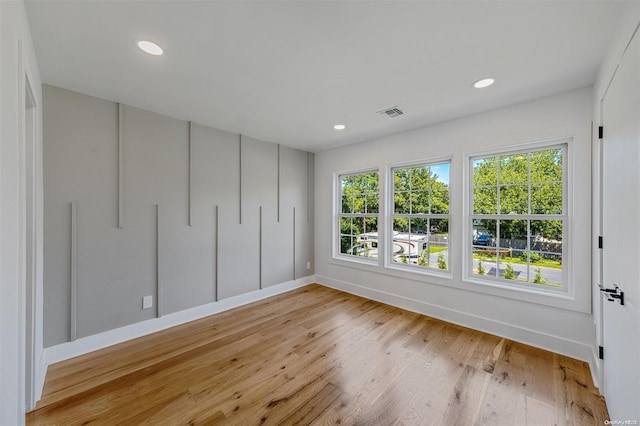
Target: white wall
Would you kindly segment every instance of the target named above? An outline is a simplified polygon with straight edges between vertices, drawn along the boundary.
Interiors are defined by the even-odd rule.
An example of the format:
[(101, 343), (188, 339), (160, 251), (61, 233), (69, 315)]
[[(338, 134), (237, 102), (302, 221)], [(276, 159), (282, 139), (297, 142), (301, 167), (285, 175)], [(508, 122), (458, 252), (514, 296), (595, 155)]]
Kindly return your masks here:
[[(24, 360), (25, 346), (25, 263), (24, 246), (25, 207), (24, 196), (25, 169), (24, 122), (25, 72), (29, 78), (37, 106), (37, 121), (41, 115), (41, 83), (23, 3), (19, 1), (1, 1), (0, 6), (0, 185), (0, 425), (18, 425), (24, 423), (25, 401), (25, 364)], [(36, 127), (37, 153), (41, 144), (41, 126), (38, 120)], [(41, 348), (36, 352), (36, 357), (40, 357)], [(39, 192), (38, 199), (43, 195)]]
[[(593, 332), (590, 285), (590, 210), (592, 88), (586, 88), (542, 99), (351, 146), (322, 152), (316, 155), (316, 277), (318, 282), (478, 329), (483, 330), (585, 360), (591, 360)], [(516, 291), (491, 294), (480, 292), (477, 284), (463, 282), (460, 265), (462, 256), (462, 183), (464, 154), (484, 149), (559, 138), (572, 136), (572, 174), (568, 179), (573, 182), (573, 226), (570, 232), (574, 237), (571, 258), (574, 267), (572, 284), (573, 294), (570, 300), (549, 300), (543, 296), (522, 301)], [(451, 208), (452, 212), (450, 262), (453, 266), (453, 279), (419, 276), (407, 273), (394, 274), (379, 266), (360, 266), (332, 259), (332, 181), (333, 173), (374, 167), (384, 168), (386, 164), (441, 157), (453, 155), (451, 176)]]

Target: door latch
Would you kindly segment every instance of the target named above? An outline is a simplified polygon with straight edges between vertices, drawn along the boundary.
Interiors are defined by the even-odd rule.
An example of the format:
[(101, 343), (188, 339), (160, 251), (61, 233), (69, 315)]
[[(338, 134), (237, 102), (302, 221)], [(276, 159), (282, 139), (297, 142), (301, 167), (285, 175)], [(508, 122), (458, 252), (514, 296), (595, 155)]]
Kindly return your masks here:
[(613, 289), (607, 289), (602, 285), (598, 283), (599, 290), (600, 288), (601, 293), (608, 301), (613, 302), (617, 299), (621, 305), (624, 305), (624, 292), (615, 284)]

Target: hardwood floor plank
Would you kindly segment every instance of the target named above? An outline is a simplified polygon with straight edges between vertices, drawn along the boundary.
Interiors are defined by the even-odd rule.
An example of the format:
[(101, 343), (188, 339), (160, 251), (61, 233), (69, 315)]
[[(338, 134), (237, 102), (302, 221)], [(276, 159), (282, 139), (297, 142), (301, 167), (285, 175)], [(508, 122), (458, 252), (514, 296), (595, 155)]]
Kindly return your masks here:
[(602, 425), (605, 420), (609, 420), (604, 399), (598, 395), (592, 384), (590, 374), (585, 364), (577, 360), (561, 356), (559, 359), (559, 367), (562, 372), (561, 377), (564, 391), (566, 395), (568, 418), (569, 424), (594, 425)]
[(556, 424), (554, 416), (554, 407), (546, 403), (539, 401), (534, 398), (524, 395), (518, 400), (518, 404), (516, 408), (515, 424), (526, 426), (551, 425)]
[(289, 425), (308, 424), (312, 423), (337, 400), (342, 393), (340, 388), (331, 383), (328, 383), (319, 391), (313, 395), (299, 406), (293, 409), (291, 415), (273, 424), (280, 425), (285, 424)]
[(491, 374), (467, 365), (457, 383), (454, 385), (453, 392), (449, 399), (448, 406), (442, 418), (442, 424), (466, 426), (473, 424), (479, 412), (482, 401), (482, 397), (485, 393), (490, 381)]
[(601, 425), (608, 417), (604, 400), (593, 385), (587, 363), (317, 285), (309, 286), (114, 346), (51, 366), (46, 378), (44, 394), (35, 411), (26, 414), (27, 425), (195, 425), (330, 424), (369, 425), (375, 424), (424, 425), (513, 424)]
[(477, 369), (485, 372), (491, 374), (494, 372), (496, 364), (502, 351), (505, 340), (497, 336), (481, 333), (481, 335), (477, 346), (474, 352), (468, 362), (469, 365)]

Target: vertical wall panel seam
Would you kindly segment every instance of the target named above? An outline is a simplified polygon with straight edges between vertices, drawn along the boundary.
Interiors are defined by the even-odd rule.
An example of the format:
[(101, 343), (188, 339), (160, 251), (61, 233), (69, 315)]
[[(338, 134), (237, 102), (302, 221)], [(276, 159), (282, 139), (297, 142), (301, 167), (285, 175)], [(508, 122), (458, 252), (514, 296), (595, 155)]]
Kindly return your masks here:
[(156, 265), (156, 278), (155, 282), (156, 292), (156, 318), (161, 317), (162, 313), (161, 308), (161, 291), (160, 268), (160, 250), (161, 246), (160, 237), (160, 213), (159, 204), (155, 204), (156, 227), (155, 231), (156, 237), (156, 245), (155, 249)]
[(118, 140), (117, 144), (118, 154), (118, 169), (117, 173), (118, 185), (117, 192), (118, 190), (117, 201), (118, 205), (117, 210), (117, 226), (120, 230), (124, 228), (124, 222), (123, 213), (124, 207), (123, 203), (124, 169), (124, 133), (123, 129), (124, 113), (124, 109), (122, 104), (118, 102)]
[(190, 120), (188, 123), (188, 226), (193, 226), (193, 219), (192, 215), (193, 209), (192, 191), (193, 187), (193, 161), (192, 146), (193, 142), (192, 137), (192, 132), (193, 124)]
[(214, 262), (214, 266), (215, 270), (214, 275), (214, 301), (218, 302), (219, 274), (219, 207), (217, 204), (215, 207), (215, 222), (214, 226), (215, 232), (214, 247), (215, 251)]
[(70, 340), (75, 341), (77, 337), (77, 258), (77, 204), (73, 201), (71, 204), (71, 231), (70, 264), (70, 311)]
[(279, 224), (280, 220), (280, 199), (281, 179), (281, 166), (280, 161), (281, 157), (280, 150), (280, 144), (278, 144), (277, 147), (277, 201), (277, 221)]
[(293, 279), (295, 282), (296, 276), (296, 209), (294, 205), (293, 210), (293, 221), (292, 219), (293, 227), (293, 252), (292, 250), (293, 258)]
[(243, 180), (242, 157), (242, 133), (239, 136), (239, 224), (242, 224), (242, 204), (243, 190), (242, 192), (243, 186)]
[(307, 154), (307, 222), (310, 222), (311, 218), (311, 166), (310, 168), (311, 160), (311, 155), (308, 151)]
[(261, 205), (259, 208), (259, 289), (263, 289), (263, 209)]

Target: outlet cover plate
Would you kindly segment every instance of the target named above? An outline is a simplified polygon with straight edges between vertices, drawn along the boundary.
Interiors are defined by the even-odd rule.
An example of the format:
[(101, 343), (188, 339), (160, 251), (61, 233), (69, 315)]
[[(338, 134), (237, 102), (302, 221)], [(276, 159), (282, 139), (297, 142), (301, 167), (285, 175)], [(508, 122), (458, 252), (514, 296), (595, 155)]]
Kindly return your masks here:
[(143, 309), (148, 309), (152, 307), (153, 305), (153, 296), (150, 295), (148, 296), (143, 297), (142, 308)]

